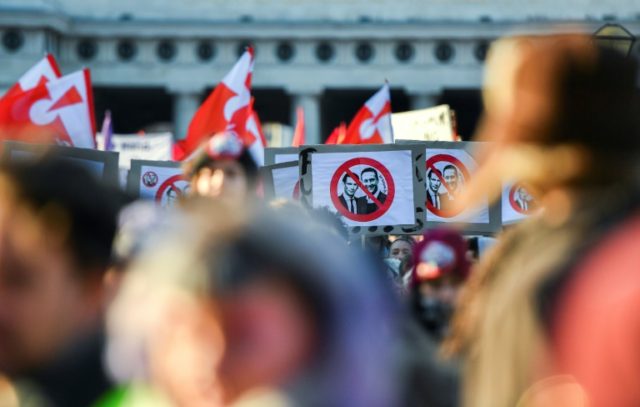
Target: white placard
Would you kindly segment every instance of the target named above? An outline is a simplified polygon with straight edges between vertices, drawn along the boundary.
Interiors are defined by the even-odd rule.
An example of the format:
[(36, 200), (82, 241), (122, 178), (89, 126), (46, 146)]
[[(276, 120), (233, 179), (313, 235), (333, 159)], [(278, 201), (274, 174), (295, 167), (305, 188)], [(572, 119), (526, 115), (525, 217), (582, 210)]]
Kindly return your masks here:
[(411, 151), (400, 150), (392, 151), (350, 152), (311, 154), (312, 202), (314, 207), (327, 207), (332, 211), (340, 213), (348, 226), (366, 226), (411, 225), (415, 222), (414, 196)]
[(298, 200), (300, 195), (299, 173), (299, 169), (296, 165), (291, 167), (273, 169), (272, 172), (274, 191), (275, 198), (282, 198), (290, 200)]
[[(120, 168), (130, 169), (130, 160), (134, 159), (160, 161), (170, 161), (172, 157), (173, 138), (171, 133), (150, 133), (143, 135), (112, 135), (113, 150), (120, 152), (120, 159), (119, 164)], [(103, 137), (99, 134), (99, 146), (104, 144)]]
[(455, 199), (469, 182), (477, 168), (477, 163), (465, 149), (437, 149), (427, 148), (426, 153), (426, 162), (427, 216), (427, 221), (444, 222), (458, 222), (488, 224), (490, 220), (488, 198), (484, 198), (478, 206), (472, 208), (452, 209), (455, 204)]
[(154, 200), (164, 207), (170, 207), (174, 205), (181, 196), (188, 194), (190, 185), (188, 181), (183, 176), (181, 168), (177, 168), (154, 166), (148, 166), (142, 165), (140, 172), (139, 184), (140, 198)]
[(505, 183), (503, 186), (501, 207), (502, 205), (502, 223), (507, 224), (514, 223), (525, 219), (538, 211), (538, 206), (536, 201), (524, 185), (517, 183)]
[(391, 119), (395, 140), (445, 141), (454, 141), (455, 134), (451, 118), (451, 111), (449, 105), (441, 105), (430, 108), (392, 114)]

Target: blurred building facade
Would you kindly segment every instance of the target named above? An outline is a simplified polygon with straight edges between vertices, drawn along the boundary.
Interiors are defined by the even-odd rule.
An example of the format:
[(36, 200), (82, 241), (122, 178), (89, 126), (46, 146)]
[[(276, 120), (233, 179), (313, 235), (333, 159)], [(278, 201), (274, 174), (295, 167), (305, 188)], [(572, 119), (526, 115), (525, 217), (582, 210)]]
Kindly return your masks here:
[[(626, 0), (582, 1), (577, 0), (524, 2), (517, 0), (265, 0), (152, 0), (0, 0), (0, 59), (3, 63), (0, 72), (0, 88), (7, 88), (46, 51), (54, 53), (66, 73), (86, 66), (91, 68), (98, 122), (106, 109), (112, 109), (116, 132), (130, 132), (152, 127), (172, 126), (177, 138), (183, 136), (192, 115), (202, 100), (231, 67), (246, 44), (253, 44), (257, 53), (253, 82), (256, 109), (263, 121), (294, 125), (296, 105), (304, 107), (308, 143), (321, 142), (340, 121), (348, 121), (367, 98), (386, 80), (391, 84), (393, 111), (414, 109), (445, 102), (458, 111), (459, 129), (464, 137), (470, 136), (482, 107), (479, 93), (485, 56), (491, 41), (507, 33), (544, 31), (561, 23), (574, 23), (591, 33), (606, 22), (616, 21), (636, 35), (640, 34), (640, 12), (635, 1)], [(287, 145), (290, 132), (284, 131), (281, 141)], [(640, 53), (637, 43), (632, 52)]]

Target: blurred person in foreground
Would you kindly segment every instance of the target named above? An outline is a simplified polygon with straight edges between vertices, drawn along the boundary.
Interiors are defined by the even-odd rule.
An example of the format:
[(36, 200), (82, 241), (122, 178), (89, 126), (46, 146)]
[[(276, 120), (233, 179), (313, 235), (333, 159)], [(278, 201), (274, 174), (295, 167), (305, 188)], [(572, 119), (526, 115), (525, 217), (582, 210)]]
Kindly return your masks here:
[(102, 325), (103, 303), (103, 275), (109, 264), (119, 205), (118, 193), (102, 185), (81, 167), (54, 157), (46, 157), (36, 162), (5, 163), (0, 166), (0, 308), (0, 372), (7, 374), (16, 389), (21, 405), (74, 406), (88, 406), (110, 387), (110, 382), (104, 372), (101, 359), (103, 344)]
[[(371, 264), (346, 245), (331, 228), (317, 224), (299, 209), (292, 215), (283, 209), (231, 210), (221, 202), (208, 202), (203, 206), (193, 200), (187, 209), (190, 216), (185, 233), (174, 233), (145, 252), (132, 268), (112, 309), (109, 327), (114, 341), (110, 351), (113, 370), (150, 382), (171, 405), (218, 405), (395, 406), (396, 381), (388, 375), (394, 365), (393, 354), (394, 308), (391, 295), (371, 270)], [(125, 365), (138, 351), (127, 351), (127, 338), (135, 337), (138, 331), (146, 331), (145, 358), (147, 365), (141, 369), (127, 369)]]
[(118, 215), (116, 233), (114, 239), (110, 266), (105, 274), (104, 279), (107, 303), (111, 301), (117, 293), (123, 278), (131, 264), (156, 233), (164, 231), (176, 222), (175, 218), (179, 216), (180, 212), (173, 210), (167, 210), (159, 206), (153, 201), (138, 200), (122, 207)]
[(613, 50), (597, 46), (591, 37), (580, 35), (555, 35), (535, 37), (519, 37), (503, 40), (490, 50), (485, 90), (486, 114), (478, 140), (493, 142), (465, 198), (469, 202), (488, 192), (495, 198), (499, 197), (501, 174), (512, 174), (516, 180), (528, 182), (544, 211), (507, 231), (479, 264), (462, 294), (460, 312), (454, 317), (454, 335), (448, 345), (465, 356), (465, 406), (484, 407), (537, 406), (640, 406), (639, 371), (640, 320), (636, 311), (640, 300), (639, 251), (633, 245), (640, 237), (639, 199), (636, 163), (640, 150), (639, 102), (636, 85), (637, 63)]
[(459, 292), (470, 271), (470, 264), (466, 255), (467, 245), (461, 234), (453, 230), (437, 229), (426, 232), (422, 240), (414, 248), (414, 266), (410, 286), (411, 305), (414, 316), (432, 340), (439, 342), (445, 337), (449, 330), (449, 322), (457, 303)]
[(190, 190), (192, 195), (221, 200), (233, 205), (251, 199), (255, 194), (258, 171), (256, 164), (250, 154), (236, 134), (232, 132), (221, 132), (215, 134), (200, 147), (186, 163), (184, 170), (186, 176), (190, 179), (191, 185)]
[(440, 342), (448, 331), (450, 317), (456, 303), (458, 291), (469, 273), (469, 265), (465, 256), (466, 247), (462, 236), (454, 230), (429, 230), (413, 248), (413, 263), (408, 263), (410, 257), (405, 257), (403, 261), (391, 258), (385, 261), (396, 261), (400, 268), (409, 268), (405, 275), (407, 279), (402, 293), (406, 300), (406, 311), (400, 325), (401, 344), (397, 347), (401, 370), (400, 374), (403, 398), (401, 405), (412, 406), (447, 407), (457, 406), (459, 401), (459, 369), (457, 361), (443, 359), (439, 351)]

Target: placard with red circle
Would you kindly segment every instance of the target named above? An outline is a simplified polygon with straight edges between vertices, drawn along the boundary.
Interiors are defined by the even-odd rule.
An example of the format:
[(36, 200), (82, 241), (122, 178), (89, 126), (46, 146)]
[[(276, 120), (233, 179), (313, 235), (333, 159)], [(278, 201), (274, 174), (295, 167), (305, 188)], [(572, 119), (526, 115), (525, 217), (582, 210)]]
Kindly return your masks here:
[[(367, 222), (375, 220), (381, 217), (388, 211), (392, 204), (395, 196), (395, 183), (389, 170), (383, 164), (376, 160), (365, 157), (351, 158), (339, 166), (332, 176), (330, 186), (330, 194), (331, 200), (337, 211), (346, 218), (358, 222)], [(355, 182), (358, 187), (367, 197), (373, 201), (377, 208), (374, 212), (367, 214), (355, 214), (348, 211), (342, 204), (339, 198), (339, 183), (345, 174), (349, 175)], [(353, 167), (365, 165), (374, 169), (383, 178), (387, 190), (385, 202), (378, 201), (368, 190), (351, 170)]]
[(155, 197), (155, 201), (165, 206), (169, 206), (173, 204), (170, 202), (167, 194), (170, 190), (175, 192), (177, 199), (181, 198), (188, 193), (189, 183), (182, 174), (176, 174), (166, 179), (159, 187), (156, 193)]
[[(529, 215), (535, 212), (538, 208), (535, 200), (531, 195), (525, 185), (521, 183), (516, 183), (509, 189), (509, 203), (512, 209), (516, 212), (523, 215)], [(526, 210), (519, 205), (517, 201), (516, 195), (520, 189), (524, 190), (527, 196), (532, 198), (528, 200), (529, 204)]]
[(158, 176), (156, 172), (149, 170), (144, 173), (142, 177), (142, 181), (145, 186), (149, 188), (154, 187), (158, 182)]
[[(464, 181), (467, 182), (470, 180), (470, 172), (462, 161), (452, 155), (446, 154), (436, 154), (428, 159), (426, 162), (426, 171), (437, 169), (436, 164), (441, 162), (445, 162), (451, 164), (461, 173)], [(427, 209), (434, 214), (443, 218), (450, 218), (458, 215), (465, 210), (462, 206), (453, 210), (448, 210), (438, 209), (427, 200), (426, 203)], [(449, 193), (451, 193), (442, 175), (435, 172), (441, 182), (441, 188), (444, 188)]]

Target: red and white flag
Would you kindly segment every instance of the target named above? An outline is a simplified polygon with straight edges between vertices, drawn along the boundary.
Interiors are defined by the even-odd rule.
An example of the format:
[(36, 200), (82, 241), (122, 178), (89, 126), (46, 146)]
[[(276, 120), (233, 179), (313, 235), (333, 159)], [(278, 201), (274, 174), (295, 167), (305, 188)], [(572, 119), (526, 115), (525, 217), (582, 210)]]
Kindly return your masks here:
[(39, 84), (25, 91), (21, 84), (19, 89), (0, 99), (0, 139), (46, 142), (47, 141), (65, 145), (83, 148), (95, 148), (95, 125), (93, 99), (89, 69), (84, 69), (68, 75), (47, 81), (41, 80)]
[(296, 112), (297, 116), (297, 120), (293, 138), (292, 143), (292, 147), (299, 147), (305, 144), (305, 129), (304, 114), (304, 110), (302, 107), (298, 107)]
[(382, 88), (371, 97), (359, 111), (349, 125), (345, 139), (341, 144), (374, 144), (393, 143), (393, 136), (391, 124), (391, 110), (390, 91), (387, 83)]
[(195, 151), (200, 144), (215, 134), (224, 131), (235, 132), (241, 140), (245, 131), (249, 114), (251, 80), (254, 58), (252, 48), (248, 48), (239, 59), (231, 70), (216, 87), (196, 112), (190, 123), (185, 139), (178, 142), (179, 146), (173, 151), (180, 155), (175, 158), (180, 160), (185, 159)]
[(246, 124), (246, 130), (242, 136), (243, 143), (256, 164), (259, 166), (264, 166), (264, 150), (267, 144), (258, 115), (253, 108), (253, 100), (252, 98), (249, 107), (249, 112)]
[(3, 97), (9, 97), (14, 94), (24, 92), (32, 89), (41, 84), (62, 77), (61, 73), (55, 58), (50, 54), (46, 54), (45, 57), (33, 66), (22, 75), (16, 84), (15, 84), (7, 91)]
[(345, 122), (341, 122), (339, 126), (334, 129), (325, 142), (328, 145), (343, 144), (346, 137), (347, 130)]

